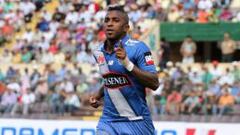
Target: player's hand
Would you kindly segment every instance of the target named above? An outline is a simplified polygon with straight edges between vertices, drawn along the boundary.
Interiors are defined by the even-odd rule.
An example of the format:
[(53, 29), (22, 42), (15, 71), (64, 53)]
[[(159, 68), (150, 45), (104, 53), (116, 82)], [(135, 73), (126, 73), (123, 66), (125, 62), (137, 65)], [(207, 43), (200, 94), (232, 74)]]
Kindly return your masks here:
[(94, 96), (90, 96), (89, 101), (90, 105), (95, 108), (98, 108), (101, 104), (99, 100)]
[(126, 52), (121, 40), (120, 39), (118, 47), (115, 49), (116, 53), (116, 57), (120, 60), (124, 60), (126, 57)]

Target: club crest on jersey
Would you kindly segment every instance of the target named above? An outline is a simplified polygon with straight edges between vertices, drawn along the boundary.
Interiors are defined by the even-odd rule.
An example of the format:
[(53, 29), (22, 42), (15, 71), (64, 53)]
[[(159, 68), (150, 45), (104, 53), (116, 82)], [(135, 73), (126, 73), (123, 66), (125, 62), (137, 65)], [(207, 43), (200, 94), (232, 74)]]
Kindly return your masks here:
[(105, 59), (104, 55), (100, 55), (97, 57), (97, 61), (99, 65), (101, 65), (105, 63)]
[(104, 82), (105, 87), (112, 89), (119, 88), (125, 86), (131, 85), (131, 83), (129, 79), (126, 75), (117, 73), (109, 72), (111, 73), (108, 73), (104, 75), (103, 74)]
[(152, 57), (151, 52), (146, 52), (145, 54), (144, 52), (144, 56), (146, 64), (147, 65), (154, 65), (154, 62)]

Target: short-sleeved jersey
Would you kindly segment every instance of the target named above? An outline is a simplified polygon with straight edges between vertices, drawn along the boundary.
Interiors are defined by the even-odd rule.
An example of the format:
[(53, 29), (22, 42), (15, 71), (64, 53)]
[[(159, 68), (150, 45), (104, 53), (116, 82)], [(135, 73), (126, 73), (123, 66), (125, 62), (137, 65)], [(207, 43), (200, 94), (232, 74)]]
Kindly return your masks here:
[[(105, 121), (127, 121), (136, 120), (151, 119), (150, 112), (147, 105), (145, 97), (145, 87), (126, 69), (116, 57), (115, 51), (111, 54), (105, 51), (104, 44), (102, 44), (94, 55), (98, 63), (100, 71), (104, 80), (104, 103), (103, 112), (102, 116), (100, 120)], [(143, 42), (136, 40), (132, 40), (127, 34), (122, 40), (123, 45), (126, 51), (127, 55), (131, 62), (136, 66), (143, 71), (151, 72), (152, 73), (156, 73), (156, 68), (153, 61), (150, 50)], [(114, 45), (115, 49), (118, 45), (118, 42)]]

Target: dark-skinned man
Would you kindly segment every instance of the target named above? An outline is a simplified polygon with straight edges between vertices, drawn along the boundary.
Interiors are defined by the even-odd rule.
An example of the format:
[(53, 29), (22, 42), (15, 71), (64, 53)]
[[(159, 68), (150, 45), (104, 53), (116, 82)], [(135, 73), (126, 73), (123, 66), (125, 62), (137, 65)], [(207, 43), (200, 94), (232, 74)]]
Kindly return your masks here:
[(154, 135), (154, 128), (149, 109), (148, 108), (145, 97), (146, 96), (145, 89), (147, 87), (155, 91), (158, 88), (159, 84), (155, 66), (149, 49), (143, 42), (131, 39), (127, 33), (129, 29), (129, 19), (127, 13), (124, 11), (122, 6), (116, 5), (110, 5), (107, 12), (104, 22), (104, 26), (107, 39), (94, 53), (94, 56), (99, 66), (100, 73), (101, 73), (104, 80), (104, 85), (96, 94), (91, 96), (89, 100), (91, 105), (96, 108), (101, 105), (101, 99), (103, 99), (103, 113), (99, 121), (97, 128), (97, 134), (100, 135)]

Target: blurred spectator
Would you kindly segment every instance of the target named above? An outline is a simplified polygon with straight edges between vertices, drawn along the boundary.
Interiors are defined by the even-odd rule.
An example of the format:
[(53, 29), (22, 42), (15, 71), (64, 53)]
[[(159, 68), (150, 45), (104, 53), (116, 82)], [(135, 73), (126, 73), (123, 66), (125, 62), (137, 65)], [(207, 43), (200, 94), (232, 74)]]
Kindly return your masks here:
[(12, 62), (14, 64), (22, 63), (21, 62), (21, 57), (22, 57), (21, 53), (18, 52), (20, 51), (12, 51), (12, 57), (13, 55)]
[(67, 94), (71, 92), (74, 92), (74, 86), (72, 82), (67, 78), (65, 77), (61, 84), (60, 85), (61, 90), (65, 91), (63, 92)]
[(197, 47), (195, 42), (193, 41), (191, 36), (187, 36), (181, 46), (180, 51), (183, 57), (182, 62), (182, 63), (187, 64), (191, 64), (195, 62), (194, 55), (196, 53)]
[(33, 69), (33, 71), (30, 77), (30, 81), (32, 82), (30, 82), (32, 90), (33, 89), (35, 89), (41, 76), (41, 75), (36, 66), (34, 66)]
[(232, 39), (231, 38), (229, 33), (224, 33), (224, 38), (222, 43), (221, 44), (222, 60), (222, 62), (232, 62), (234, 57), (234, 53), (236, 49), (236, 42)]
[(46, 10), (44, 9), (41, 13), (41, 15), (39, 15), (43, 18), (45, 19), (43, 20), (47, 20), (45, 21), (50, 22), (52, 19), (52, 14)]
[(46, 19), (45, 21), (45, 18), (41, 18), (41, 21), (38, 23), (36, 27), (38, 27), (36, 28), (43, 32), (46, 32), (49, 28), (49, 23)]
[(209, 16), (210, 16), (208, 12), (206, 10), (202, 9), (203, 10), (199, 10), (197, 14), (197, 22), (200, 23), (207, 23), (208, 21)]
[(19, 84), (17, 79), (14, 77), (12, 77), (12, 78), (8, 80), (8, 82), (7, 87), (17, 93), (20, 93), (21, 92), (21, 88), (20, 84)]
[(209, 84), (210, 84), (213, 79), (213, 75), (212, 74), (207, 67), (205, 67), (203, 68), (204, 72), (202, 76), (202, 81), (204, 84), (206, 89), (208, 89)]
[(200, 103), (199, 98), (196, 94), (196, 93), (192, 91), (190, 94), (190, 96), (186, 98), (183, 102), (181, 106), (181, 112), (184, 113), (193, 114), (191, 113), (196, 113), (196, 110), (199, 106), (200, 108)]
[(20, 3), (19, 7), (22, 12), (23, 10), (25, 21), (26, 22), (30, 22), (33, 15), (33, 13), (36, 8), (36, 6), (29, 0), (25, 0), (27, 1), (20, 2)]
[(159, 62), (159, 66), (161, 70), (166, 68), (166, 64), (170, 59), (170, 55), (169, 57), (170, 53), (170, 46), (168, 42), (163, 38), (160, 40), (160, 47), (158, 51)]
[(14, 78), (16, 74), (16, 70), (14, 70), (12, 66), (9, 66), (7, 70), (6, 76), (6, 80), (7, 78), (9, 80)]
[(219, 78), (218, 83), (221, 85), (226, 85), (224, 84), (232, 85), (234, 82), (234, 77), (232, 73), (231, 73), (229, 68), (226, 68), (225, 73)]
[(56, 22), (61, 22), (64, 18), (65, 20), (65, 14), (59, 11), (59, 7), (58, 9), (57, 7), (53, 15), (53, 20), (58, 21)]
[(207, 95), (208, 93), (208, 95), (212, 95), (219, 96), (221, 94), (221, 90), (219, 89), (221, 89), (219, 84), (217, 84), (217, 80), (212, 80), (208, 87)]
[(230, 94), (228, 90), (226, 89), (224, 89), (222, 93), (222, 97), (221, 95), (219, 101), (218, 105), (220, 110), (219, 111), (219, 115), (223, 115), (228, 113), (232, 111), (232, 106), (233, 106), (235, 101), (233, 96), (231, 95)]
[(171, 11), (169, 12), (167, 17), (169, 22), (177, 22), (180, 18), (180, 13), (177, 8), (178, 7), (173, 7), (169, 10)]
[(170, 93), (172, 94), (168, 95), (167, 100), (167, 104), (166, 109), (167, 107), (167, 112), (170, 114), (179, 114), (180, 112), (181, 103), (182, 99), (182, 95), (175, 89)]
[(50, 90), (53, 90), (55, 85), (57, 81), (58, 76), (57, 75), (55, 71), (56, 70), (51, 69), (47, 76), (47, 82)]
[(25, 67), (23, 75), (22, 74), (20, 78), (21, 88), (21, 89), (24, 94), (26, 90), (31, 88), (30, 77), (29, 71), (27, 67), (26, 69)]
[(26, 32), (22, 35), (22, 39), (27, 41), (27, 43), (32, 42), (32, 41), (34, 38), (34, 33), (30, 28), (26, 28)]
[(41, 60), (40, 58), (41, 63), (45, 64), (49, 64), (53, 62), (54, 62), (54, 58), (53, 54), (47, 51), (48, 50), (44, 50), (42, 51)]
[(32, 58), (32, 52), (27, 49), (29, 48), (24, 47), (26, 48), (23, 48), (21, 57), (21, 61), (24, 63), (30, 63), (30, 62)]
[(239, 66), (237, 62), (233, 62), (232, 64), (233, 66), (232, 75), (233, 73), (234, 80), (235, 82), (239, 82), (240, 80), (240, 70)]
[(10, 113), (13, 107), (17, 102), (17, 94), (12, 90), (8, 88), (7, 87), (5, 92), (4, 92), (2, 97), (0, 101), (1, 101), (0, 104), (0, 113), (6, 113), (4, 114), (9, 113)]
[(3, 52), (1, 57), (0, 60), (2, 63), (11, 63), (12, 59), (13, 56), (12, 56), (11, 52), (7, 49), (5, 49), (4, 52)]
[(34, 101), (35, 103), (35, 98), (36, 98), (33, 92), (30, 91), (30, 89), (27, 89), (25, 94), (24, 92), (19, 98), (19, 100), (17, 104), (15, 104), (11, 112), (11, 115), (14, 116), (19, 109), (20, 109), (23, 115), (28, 115), (30, 111), (33, 106)]
[(160, 112), (160, 115), (165, 115), (167, 112), (166, 103), (167, 105), (167, 97), (165, 91), (163, 91), (160, 96), (159, 103), (160, 104), (155, 104), (160, 106), (160, 109), (158, 113), (157, 111), (158, 115)]
[(74, 91), (71, 92), (70, 91), (66, 97), (65, 101), (64, 102), (65, 111), (71, 113), (73, 113), (78, 110), (81, 106), (81, 105), (80, 101), (78, 97)]
[(228, 21), (232, 19), (233, 17), (233, 16), (231, 12), (228, 8), (224, 8), (221, 13), (219, 17), (220, 17), (220, 20), (224, 21)]
[(213, 2), (210, 0), (199, 0), (198, 4), (198, 8), (201, 10), (204, 10), (209, 11), (213, 6)]
[(1, 27), (0, 26), (1, 29), (1, 31), (2, 35), (7, 39), (5, 40), (10, 40), (13, 35), (14, 31), (14, 27), (10, 24), (10, 22), (6, 20), (4, 25)]
[(217, 5), (222, 8), (225, 8), (229, 6), (230, 2), (230, 0), (217, 0)]
[(4, 81), (6, 77), (4, 73), (3, 73), (1, 69), (0, 70), (0, 82), (3, 82)]
[(189, 75), (189, 79), (194, 85), (197, 84), (202, 84), (203, 79), (202, 76), (202, 75), (200, 71), (199, 73), (197, 69), (193, 69), (195, 70), (190, 74)]
[(213, 77), (213, 79), (219, 79), (222, 74), (223, 74), (221, 70), (218, 65), (219, 65), (219, 62), (218, 61), (214, 61), (212, 62), (213, 68), (209, 71), (212, 73)]
[(48, 92), (49, 89), (48, 84), (46, 79), (42, 77), (43, 78), (39, 78), (38, 84), (36, 85), (35, 92), (35, 98), (37, 99), (34, 99), (38, 102), (41, 102), (46, 101)]
[(236, 103), (239, 104), (240, 104), (240, 85), (239, 81), (236, 81), (233, 85), (231, 91), (231, 95), (234, 96), (235, 100)]

